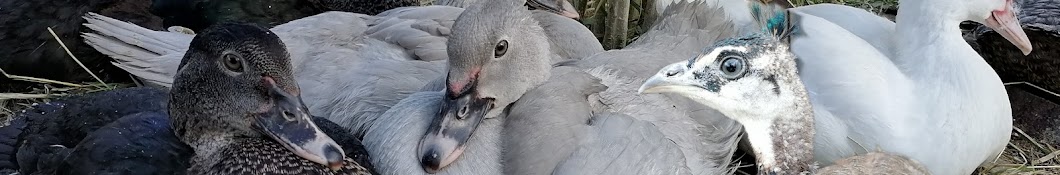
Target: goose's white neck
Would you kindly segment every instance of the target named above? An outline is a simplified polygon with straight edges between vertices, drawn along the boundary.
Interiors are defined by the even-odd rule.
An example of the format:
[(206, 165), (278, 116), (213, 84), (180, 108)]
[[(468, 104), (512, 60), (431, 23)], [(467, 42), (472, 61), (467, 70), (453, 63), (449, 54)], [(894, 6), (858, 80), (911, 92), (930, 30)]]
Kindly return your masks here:
[[(890, 151), (908, 156), (931, 168), (933, 174), (968, 174), (984, 160), (990, 159), (1005, 147), (1011, 127), (1011, 113), (1004, 87), (996, 72), (962, 38), (959, 24), (963, 19), (979, 19), (965, 8), (966, 3), (956, 3), (945, 0), (901, 0), (896, 18), (894, 49), (896, 53), (891, 59), (904, 77), (887, 79), (895, 82), (887, 89), (895, 91), (891, 109), (899, 109), (892, 117), (877, 121), (889, 123), (879, 125), (897, 127), (885, 130), (887, 137), (900, 140), (874, 143)], [(938, 133), (931, 137), (920, 137), (917, 133)], [(976, 135), (977, 139), (958, 139), (967, 135)], [(925, 146), (936, 146), (942, 149), (924, 149)], [(961, 154), (951, 155), (957, 151)]]
[[(890, 58), (908, 76), (915, 79), (925, 78), (930, 79), (947, 79), (959, 75), (968, 75), (966, 71), (974, 71), (975, 67), (985, 65), (985, 61), (963, 40), (959, 26), (960, 22), (968, 15), (961, 3), (948, 3), (935, 0), (902, 0), (899, 7), (900, 11), (896, 17), (896, 37), (894, 45), (897, 58)], [(933, 80), (919, 80), (923, 81), (935, 81)]]

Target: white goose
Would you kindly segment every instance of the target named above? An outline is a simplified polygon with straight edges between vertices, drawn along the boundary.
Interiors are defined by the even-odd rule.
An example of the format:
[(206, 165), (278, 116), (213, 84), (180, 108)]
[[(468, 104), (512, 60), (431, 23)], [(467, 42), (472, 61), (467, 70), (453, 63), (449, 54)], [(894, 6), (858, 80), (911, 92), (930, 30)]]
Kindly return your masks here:
[[(998, 156), (1008, 142), (1012, 123), (1011, 111), (1005, 90), (996, 73), (963, 40), (958, 26), (961, 21), (970, 20), (983, 23), (1002, 32), (1011, 41), (1026, 53), (1032, 49), (1013, 15), (1012, 0), (902, 0), (893, 35), (883, 32), (874, 34), (890, 36), (893, 40), (881, 39), (874, 45), (855, 31), (855, 21), (847, 20), (848, 27), (840, 26), (830, 20), (794, 9), (792, 15), (799, 29), (791, 41), (791, 49), (799, 58), (799, 74), (808, 92), (815, 114), (814, 159), (826, 165), (838, 159), (877, 149), (905, 156), (922, 163), (934, 174), (970, 174), (981, 164)], [(752, 144), (767, 142), (771, 140), (768, 136), (748, 135)], [(886, 47), (891, 47), (893, 53), (886, 53)], [(744, 127), (757, 127), (752, 123)], [(865, 16), (852, 14), (844, 14), (848, 16)]]

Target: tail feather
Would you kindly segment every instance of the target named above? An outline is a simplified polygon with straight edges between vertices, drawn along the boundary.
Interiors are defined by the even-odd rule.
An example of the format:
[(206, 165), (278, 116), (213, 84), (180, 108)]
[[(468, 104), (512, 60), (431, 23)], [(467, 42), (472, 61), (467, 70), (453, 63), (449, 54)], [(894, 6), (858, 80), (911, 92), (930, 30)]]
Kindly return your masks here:
[(86, 42), (95, 49), (115, 59), (114, 65), (125, 70), (150, 84), (158, 86), (169, 87), (176, 72), (176, 68), (194, 35), (177, 32), (155, 31), (141, 27), (136, 25), (93, 13), (85, 15), (86, 22), (85, 26), (94, 32), (82, 34)]

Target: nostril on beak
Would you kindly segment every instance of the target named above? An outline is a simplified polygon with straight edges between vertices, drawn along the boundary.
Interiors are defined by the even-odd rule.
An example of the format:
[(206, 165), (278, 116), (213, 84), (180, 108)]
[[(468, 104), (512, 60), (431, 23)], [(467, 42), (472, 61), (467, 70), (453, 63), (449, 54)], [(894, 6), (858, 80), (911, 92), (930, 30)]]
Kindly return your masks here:
[(287, 110), (284, 110), (283, 113), (283, 117), (288, 121), (293, 121), (297, 118), (295, 118), (295, 114)]
[(667, 77), (668, 76), (674, 76), (682, 72), (679, 70), (670, 70), (665, 73)]

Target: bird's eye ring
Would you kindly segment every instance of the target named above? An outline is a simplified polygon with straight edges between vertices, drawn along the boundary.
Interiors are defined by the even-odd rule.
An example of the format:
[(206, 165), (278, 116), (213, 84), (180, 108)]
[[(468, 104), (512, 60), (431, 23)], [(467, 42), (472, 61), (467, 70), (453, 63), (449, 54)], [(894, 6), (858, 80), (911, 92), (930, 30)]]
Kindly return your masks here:
[(221, 61), (225, 68), (226, 69), (233, 72), (238, 73), (242, 73), (244, 70), (244, 59), (236, 54), (232, 53), (227, 53), (222, 56), (222, 57)]
[(726, 56), (722, 61), (719, 68), (722, 74), (722, 76), (728, 79), (734, 79), (738, 78), (743, 75), (746, 70), (746, 63), (744, 58), (737, 56)]

